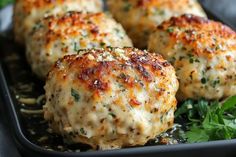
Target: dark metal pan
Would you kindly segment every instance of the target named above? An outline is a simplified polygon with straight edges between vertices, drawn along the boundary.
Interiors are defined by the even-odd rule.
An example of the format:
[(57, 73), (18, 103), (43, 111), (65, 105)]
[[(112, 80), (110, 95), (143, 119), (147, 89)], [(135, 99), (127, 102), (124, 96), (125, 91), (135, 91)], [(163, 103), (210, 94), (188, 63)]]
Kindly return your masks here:
[[(11, 132), (19, 149), (24, 156), (35, 157), (50, 157), (54, 156), (59, 157), (82, 157), (105, 156), (122, 156), (126, 157), (131, 156), (144, 157), (142, 156), (155, 157), (159, 156), (162, 157), (194, 157), (205, 156), (224, 157), (236, 156), (236, 140), (227, 140), (193, 144), (186, 144), (180, 140), (177, 142), (183, 144), (169, 145), (160, 145), (160, 143), (152, 141), (145, 146), (141, 147), (126, 148), (117, 150), (101, 151), (86, 151), (90, 149), (88, 146), (80, 144), (76, 145), (65, 145), (61, 137), (50, 132), (47, 125), (39, 111), (42, 107), (42, 99), (35, 105), (31, 106), (23, 105), (18, 101), (19, 97), (29, 97), (36, 98), (44, 93), (43, 88), (44, 83), (36, 78), (31, 72), (23, 54), (23, 49), (15, 44), (11, 38), (11, 35), (5, 34), (0, 36), (0, 54), (1, 58), (0, 71), (0, 85), (1, 91), (4, 101), (4, 110), (6, 111), (11, 129)], [(228, 24), (227, 21), (221, 20), (208, 10), (206, 10), (208, 14), (213, 19), (222, 21)], [(33, 114), (26, 113), (25, 111), (32, 111)]]

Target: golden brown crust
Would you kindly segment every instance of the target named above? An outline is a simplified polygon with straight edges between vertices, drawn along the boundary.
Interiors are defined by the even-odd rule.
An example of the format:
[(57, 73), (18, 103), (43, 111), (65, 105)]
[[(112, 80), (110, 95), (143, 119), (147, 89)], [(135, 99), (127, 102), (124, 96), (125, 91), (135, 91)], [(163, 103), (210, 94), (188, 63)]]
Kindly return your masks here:
[[(146, 52), (133, 48), (125, 48), (125, 55), (129, 58), (128, 60), (119, 58), (116, 60), (110, 62), (104, 61), (99, 62), (90, 59), (91, 57), (96, 58), (103, 55), (104, 51), (110, 53), (115, 56), (116, 55), (113, 50), (114, 48), (106, 48), (105, 50), (101, 49), (95, 50), (87, 50), (88, 53), (83, 54), (82, 56), (76, 55), (72, 55), (66, 56), (56, 62), (53, 69), (50, 71), (61, 71), (61, 64), (63, 64), (63, 67), (67, 66), (72, 71), (77, 74), (77, 79), (86, 84), (86, 90), (97, 91), (97, 92), (102, 91), (108, 91), (109, 83), (105, 81), (107, 77), (109, 77), (110, 73), (112, 69), (118, 71), (123, 71), (123, 75), (120, 76), (120, 81), (127, 87), (134, 87), (134, 85), (138, 86), (145, 85), (146, 83), (154, 81), (153, 77), (158, 76), (162, 77), (166, 77), (165, 70), (163, 71), (164, 68), (169, 68), (173, 70), (171, 65), (166, 61), (158, 54), (150, 54)], [(131, 78), (127, 75), (125, 75), (126, 72), (124, 72), (130, 68), (135, 68), (138, 73), (140, 78), (142, 78), (142, 83), (136, 84), (134, 78)], [(68, 78), (64, 72), (61, 76), (62, 80)], [(82, 50), (78, 53), (84, 53)], [(64, 66), (64, 63), (69, 64)], [(94, 84), (95, 80), (98, 83)]]
[(108, 0), (108, 5), (110, 10), (115, 18), (122, 24), (133, 41), (135, 46), (139, 48), (146, 48), (147, 42), (149, 36), (155, 28), (158, 25), (164, 21), (169, 19), (170, 17), (177, 16), (181, 15), (185, 13), (189, 13), (205, 17), (206, 16), (204, 12), (200, 6), (197, 1), (193, 0), (114, 0)]
[(123, 47), (127, 46), (132, 47), (132, 43), (130, 39), (129, 39), (121, 25), (117, 23), (114, 19), (104, 13), (93, 13), (71, 12), (67, 12), (66, 14), (58, 16), (50, 16), (45, 18), (38, 23), (35, 24), (35, 26), (30, 33), (30, 36), (27, 40), (27, 58), (32, 67), (32, 70), (40, 77), (44, 79), (49, 69), (54, 63), (59, 58), (69, 54), (74, 54), (82, 49), (97, 48), (101, 48), (109, 46), (118, 47)]
[[(176, 41), (179, 40), (193, 49), (193, 53), (197, 55), (207, 55), (205, 56), (211, 57), (216, 54), (221, 53), (225, 53), (224, 49), (229, 51), (230, 50), (234, 50), (236, 49), (236, 45), (234, 44), (227, 44), (227, 40), (236, 40), (236, 34), (232, 29), (227, 26), (222, 24), (222, 23), (209, 20), (208, 19), (192, 15), (191, 15), (186, 14), (179, 17), (173, 17), (169, 20), (164, 22), (159, 26), (157, 27), (157, 31), (165, 31), (169, 33), (170, 40)], [(207, 46), (199, 46), (199, 43), (203, 44), (207, 44)], [(223, 49), (220, 48), (221, 46), (225, 48)]]
[[(79, 5), (80, 2), (81, 4), (81, 0), (16, 0), (16, 4), (15, 6), (20, 3), (23, 10), (21, 10), (21, 13), (24, 14), (30, 14), (34, 9), (38, 10), (39, 9), (45, 8), (56, 7), (58, 5), (60, 5), (73, 2), (77, 1)], [(101, 7), (102, 5), (102, 1), (98, 0), (94, 0), (94, 3), (98, 4), (96, 5)], [(90, 1), (92, 0), (88, 0)]]
[(174, 11), (178, 11), (186, 7), (191, 7), (192, 4), (191, 4), (189, 0), (134, 0), (123, 0), (123, 1), (131, 4), (134, 9), (136, 8), (147, 9), (151, 14), (151, 11), (154, 6), (160, 8), (169, 8), (169, 9)]
[(174, 17), (169, 20), (164, 22), (159, 26), (156, 29), (150, 37), (149, 42), (149, 51), (162, 54), (164, 58), (170, 61), (175, 68), (180, 84), (180, 89), (177, 95), (180, 100), (191, 98), (192, 99), (198, 99), (203, 98), (211, 100), (214, 99), (222, 99), (236, 94), (236, 77), (235, 73), (236, 63), (236, 33), (231, 29), (223, 24), (193, 15), (185, 15), (178, 17)]
[[(69, 12), (59, 18), (55, 16), (51, 16), (45, 19), (44, 22), (46, 28), (47, 26), (47, 31), (45, 35), (46, 37), (46, 45), (50, 45), (58, 39), (66, 38), (70, 37), (71, 38), (75, 37), (80, 36), (83, 38), (83, 36), (87, 36), (82, 34), (83, 32), (78, 31), (78, 29), (90, 31), (88, 36), (94, 36), (90, 38), (92, 39), (91, 40), (98, 37), (100, 38), (102, 43), (102, 39), (109, 35), (109, 34), (104, 32), (104, 30), (100, 31), (100, 29), (98, 26), (102, 24), (106, 18), (107, 18), (105, 14), (101, 13), (91, 14), (86, 14), (79, 12)], [(64, 28), (62, 33), (61, 27), (67, 27), (65, 26), (70, 26), (65, 29)], [(99, 21), (98, 24), (94, 22)]]
[(72, 0), (16, 0), (16, 3), (21, 3), (23, 4), (23, 8), (25, 13), (29, 13), (34, 9), (44, 8), (45, 6), (56, 5), (54, 4), (58, 5), (63, 4), (65, 2), (74, 1)]
[[(63, 135), (69, 141), (75, 143), (80, 142), (90, 144), (93, 148), (106, 149), (120, 148), (128, 146), (143, 145), (150, 139), (154, 138), (161, 133), (167, 130), (173, 125), (174, 113), (177, 104), (175, 96), (178, 86), (178, 82), (173, 67), (159, 55), (153, 54), (133, 48), (104, 48), (106, 49), (88, 50), (79, 51), (79, 54), (66, 56), (58, 61), (51, 70), (47, 78), (45, 89), (47, 102), (44, 107), (45, 119), (52, 122), (50, 125), (54, 131)], [(69, 130), (72, 135), (67, 132)], [(81, 133), (80, 128), (83, 128)]]
[(94, 12), (98, 12), (102, 11), (103, 5), (101, 0), (17, 0), (14, 6), (14, 17), (13, 15), (14, 22), (14, 29), (15, 37), (16, 41), (22, 44), (25, 44), (25, 40), (28, 36), (29, 31), (31, 30), (35, 23), (36, 23), (41, 19), (44, 17), (52, 15), (63, 14), (69, 11), (73, 11)]

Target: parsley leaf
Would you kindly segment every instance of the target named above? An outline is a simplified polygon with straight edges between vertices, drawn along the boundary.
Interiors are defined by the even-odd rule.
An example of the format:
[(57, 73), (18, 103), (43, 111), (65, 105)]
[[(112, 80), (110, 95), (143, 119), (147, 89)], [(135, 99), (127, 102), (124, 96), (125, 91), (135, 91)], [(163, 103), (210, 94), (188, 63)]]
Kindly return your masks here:
[(80, 96), (78, 92), (74, 89), (72, 87), (71, 92), (71, 96), (75, 98), (74, 99), (77, 103), (80, 99)]
[(236, 96), (232, 97), (225, 101), (222, 106), (222, 111), (226, 111), (230, 109), (235, 108), (236, 104)]
[(81, 128), (80, 131), (81, 134), (83, 135), (87, 135), (87, 132), (83, 129), (85, 128)]
[(191, 128), (191, 130), (186, 133), (186, 135), (188, 139), (189, 143), (193, 143), (207, 141), (209, 140), (209, 137), (205, 130), (199, 128), (195, 126)]
[(127, 12), (130, 11), (131, 7), (132, 7), (131, 3), (127, 2), (125, 2), (123, 9), (123, 11)]
[(187, 119), (188, 122), (186, 127), (188, 131), (186, 133), (187, 141), (190, 143), (200, 142), (204, 142), (216, 140), (232, 139), (236, 138), (236, 96), (235, 96), (228, 98), (226, 101), (222, 102), (212, 101), (214, 102), (209, 102), (205, 100), (200, 100), (196, 101), (190, 100), (185, 101), (175, 114), (175, 117), (185, 119)]
[(0, 8), (4, 7), (9, 4), (15, 1), (13, 0), (1, 0), (0, 3)]
[(168, 27), (167, 30), (168, 33), (173, 33), (174, 32), (174, 28), (172, 27)]
[(74, 51), (76, 51), (76, 52), (80, 50), (80, 45), (76, 42), (73, 43), (74, 47)]
[(110, 115), (114, 118), (116, 118), (116, 115), (114, 113), (110, 112), (109, 115)]

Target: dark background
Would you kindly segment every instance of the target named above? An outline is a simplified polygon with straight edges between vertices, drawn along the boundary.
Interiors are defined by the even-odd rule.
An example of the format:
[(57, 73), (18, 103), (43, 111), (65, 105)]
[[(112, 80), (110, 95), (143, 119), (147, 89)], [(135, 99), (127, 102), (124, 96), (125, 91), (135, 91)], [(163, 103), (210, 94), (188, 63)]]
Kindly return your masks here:
[[(218, 16), (219, 18), (220, 19), (229, 25), (236, 30), (236, 0), (200, 0), (204, 7), (211, 11), (214, 15)], [(14, 142), (14, 141), (10, 133), (9, 134), (11, 128), (8, 127), (8, 123), (6, 119), (6, 114), (4, 108), (3, 110), (3, 105), (1, 97), (0, 98), (0, 157), (20, 157), (19, 153), (16, 148)], [(13, 7), (9, 6), (0, 11), (0, 32), (5, 29), (9, 27), (9, 25), (11, 22), (11, 10), (12, 8)], [(1, 50), (0, 52), (0, 60), (1, 58)], [(0, 43), (0, 49), (1, 47), (1, 41)], [(210, 155), (205, 155), (208, 156)]]

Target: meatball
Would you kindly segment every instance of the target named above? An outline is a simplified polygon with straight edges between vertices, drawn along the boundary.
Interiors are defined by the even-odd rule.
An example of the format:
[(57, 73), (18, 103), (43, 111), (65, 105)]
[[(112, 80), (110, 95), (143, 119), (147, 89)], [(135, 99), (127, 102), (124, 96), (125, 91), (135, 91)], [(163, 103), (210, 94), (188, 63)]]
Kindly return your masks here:
[(190, 13), (195, 14), (201, 16), (206, 16), (199, 4), (194, 0), (108, 0), (108, 5), (110, 9), (116, 20), (122, 24), (126, 30), (128, 34), (133, 41), (134, 45), (139, 48), (146, 48), (149, 35), (154, 30), (157, 25), (173, 16), (177, 16), (181, 15), (185, 13)]
[(57, 61), (49, 73), (45, 86), (46, 96), (46, 104), (44, 107), (44, 116), (46, 120), (50, 122), (50, 127), (57, 133), (61, 134), (67, 142), (74, 143), (84, 143), (90, 145), (95, 149), (111, 149), (137, 145), (143, 145), (149, 140), (172, 127), (174, 119), (174, 112), (176, 108), (176, 100), (175, 95), (178, 88), (178, 83), (174, 69), (170, 64), (159, 55), (150, 53), (133, 48), (104, 48), (106, 49), (85, 50), (76, 55), (69, 55)]
[(122, 26), (109, 16), (103, 13), (87, 13), (73, 12), (69, 12), (64, 15), (58, 16), (51, 16), (44, 19), (40, 22), (35, 24), (30, 36), (27, 40), (26, 51), (27, 59), (31, 66), (34, 73), (44, 80), (51, 66), (53, 65), (55, 61), (64, 56), (70, 54), (76, 54), (82, 49), (96, 48), (100, 48), (109, 46), (116, 47), (132, 47), (132, 43), (126, 34)]
[(163, 55), (165, 59), (169, 60), (175, 68), (180, 84), (180, 89), (178, 93), (178, 99), (182, 100), (190, 98), (195, 99), (203, 98), (211, 100), (212, 99), (221, 99), (230, 96), (236, 95), (236, 75), (235, 71), (236, 67), (236, 34), (234, 31), (220, 23), (208, 20), (207, 19), (191, 15), (184, 15), (180, 17), (175, 17), (161, 24), (150, 37), (149, 44), (149, 50)]
[(63, 14), (67, 12), (68, 11), (81, 11), (98, 12), (102, 11), (103, 7), (102, 1), (100, 0), (16, 0), (16, 2), (14, 8), (14, 29), (15, 39), (18, 43), (25, 44), (25, 38), (29, 37), (28, 36), (28, 30), (29, 32), (36, 22), (44, 17), (51, 15), (59, 14)]

